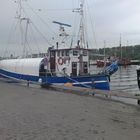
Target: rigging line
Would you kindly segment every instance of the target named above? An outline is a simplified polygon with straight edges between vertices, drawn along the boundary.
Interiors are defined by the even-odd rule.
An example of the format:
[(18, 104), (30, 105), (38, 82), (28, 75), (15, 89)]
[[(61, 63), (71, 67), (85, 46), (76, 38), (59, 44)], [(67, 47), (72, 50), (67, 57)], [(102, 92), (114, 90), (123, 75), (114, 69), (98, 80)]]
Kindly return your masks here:
[(84, 11), (85, 11), (83, 19), (84, 25), (84, 30), (85, 38), (85, 42), (87, 42), (88, 35), (87, 32), (87, 24), (89, 23), (85, 24), (85, 20), (87, 22), (88, 21), (87, 18), (87, 10), (85, 5)]
[(51, 46), (53, 45), (48, 41), (48, 40), (39, 30), (33, 22), (32, 23), (32, 24), (38, 33), (40, 33), (41, 36), (42, 34), (42, 36), (47, 43)]
[[(9, 35), (8, 34), (7, 45), (6, 45), (5, 51), (4, 50), (3, 57), (6, 57), (6, 55), (10, 42), (12, 36), (13, 37), (13, 33), (12, 33), (13, 32), (13, 29), (14, 31), (16, 30), (17, 26), (19, 23), (17, 22), (17, 24), (15, 25), (15, 20), (14, 19), (10, 31), (9, 31)], [(14, 25), (15, 25), (15, 28)], [(14, 30), (15, 29), (15, 30)]]
[(50, 11), (69, 11), (73, 9), (71, 8), (67, 8), (69, 9), (37, 9), (35, 10), (42, 11), (42, 10), (45, 11), (43, 10)]
[[(22, 48), (20, 50), (22, 50), (21, 52), (22, 52), (22, 54), (21, 55), (23, 56), (23, 34), (20, 33), (20, 34), (17, 32), (19, 34), (19, 38), (21, 39), (19, 41), (16, 40), (16, 36), (15, 36), (15, 40), (16, 40), (16, 46), (18, 49), (19, 47)], [(19, 26), (17, 25), (17, 27), (19, 27), (19, 29), (18, 29), (20, 32), (23, 32), (23, 28), (22, 28), (21, 23), (20, 23), (21, 21), (19, 20), (19, 23), (18, 24), (20, 24)], [(16, 35), (16, 34), (15, 34)]]
[[(73, 39), (74, 36), (76, 31), (76, 23), (75, 25), (76, 21), (76, 14), (74, 17), (73, 24), (74, 22), (73, 26), (74, 25), (72, 36), (71, 41), (71, 46), (69, 47), (72, 47)], [(74, 0), (72, 0), (72, 4), (74, 8)]]
[(85, 0), (81, 0), (82, 4), (85, 5)]
[[(31, 55), (32, 53), (32, 47), (31, 49), (30, 44), (28, 40), (26, 38), (25, 43), (26, 43), (25, 46), (25, 52), (28, 54), (29, 51)], [(28, 32), (28, 37), (30, 34), (29, 33), (31, 32)], [(27, 44), (28, 47), (26, 47)]]
[(72, 5), (74, 8), (74, 0), (72, 0)]
[(74, 26), (72, 35), (72, 39), (73, 41), (73, 37), (76, 36), (76, 32), (78, 31), (76, 31), (77, 25), (76, 27), (77, 23), (77, 20), (76, 22), (77, 18), (77, 14), (73, 14), (76, 15), (74, 17), (73, 24)]
[(36, 45), (35, 44), (36, 47), (38, 52), (41, 53), (39, 47), (37, 40), (34, 35), (32, 27), (30, 27), (30, 30), (33, 37), (33, 39)]
[(24, 39), (24, 50), (25, 56), (26, 56), (28, 49), (26, 46), (26, 43), (28, 46), (27, 42), (28, 44), (27, 37), (28, 29), (29, 23), (29, 19), (27, 19), (26, 27)]
[(50, 28), (50, 26), (45, 22), (46, 21), (42, 19), (35, 11), (36, 10), (32, 10), (34, 9), (28, 4), (27, 5), (32, 11), (42, 22), (43, 23), (48, 26), (48, 27), (56, 36), (55, 30), (54, 32), (52, 28)]
[(79, 7), (79, 4), (81, 0), (78, 0), (77, 6), (78, 5), (77, 7)]
[(56, 66), (59, 73), (66, 78), (72, 81), (73, 82), (88, 88), (90, 88), (92, 87), (86, 84), (84, 84), (72, 78), (68, 75), (64, 73), (61, 71), (60, 70), (58, 67), (58, 64), (56, 62)]
[[(26, 53), (27, 53), (26, 50), (27, 52), (29, 48), (29, 52), (30, 50), (32, 55), (32, 50), (26, 37), (25, 41), (25, 44), (23, 52), (23, 56), (25, 52)], [(22, 6), (22, 10), (27, 18), (28, 17), (29, 17), (24, 8)], [(26, 19), (29, 20), (28, 22), (32, 21), (29, 19), (31, 18)], [(26, 43), (27, 45), (29, 47), (26, 47)], [(26, 31), (26, 33), (27, 33), (27, 32)]]
[[(40, 32), (40, 36), (41, 34), (42, 36), (49, 45), (52, 46), (52, 45), (48, 40), (43, 34), (40, 30), (39, 32), (39, 30), (31, 19), (30, 20), (31, 22), (34, 27), (39, 34)], [(24, 13), (27, 17), (29, 17), (27, 13), (25, 12), (24, 8), (22, 8)]]
[[(83, 48), (84, 46), (83, 45), (85, 42), (84, 33), (85, 35), (84, 24), (83, 26), (84, 22), (84, 18), (83, 7), (85, 1), (83, 0), (79, 0), (78, 3), (80, 3), (80, 7), (78, 6), (80, 8), (76, 8), (76, 9), (72, 11), (77, 12), (78, 12), (81, 17), (80, 19), (80, 23), (78, 24), (80, 24), (78, 34), (77, 35), (78, 39), (80, 39), (80, 41)], [(81, 38), (79, 38), (79, 37), (80, 37)]]
[[(25, 53), (25, 46), (24, 46), (24, 41), (23, 40), (25, 40), (23, 39), (23, 34), (22, 33), (23, 33), (23, 29), (22, 26), (20, 25), (20, 31), (21, 31), (21, 44), (20, 45), (21, 45), (21, 48), (23, 46), (23, 50), (22, 50), (22, 57), (24, 57), (24, 53)], [(21, 24), (21, 23), (20, 23)]]
[[(22, 17), (21, 12), (23, 12), (23, 14), (28, 15), (27, 14), (21, 4), (19, 5), (20, 11), (20, 12), (17, 18), (19, 18), (20, 25), (20, 29), (21, 35), (20, 33), (21, 37), (21, 46), (23, 46), (23, 50), (22, 54), (23, 52), (22, 57), (24, 57), (26, 49), (26, 41), (27, 41), (26, 37), (24, 41), (23, 34), (24, 32), (22, 26), (22, 19), (21, 15)], [(24, 33), (26, 34), (27, 32), (27, 31)], [(26, 27), (27, 29), (25, 30), (29, 29)], [(27, 17), (28, 17), (29, 16), (27, 16)]]
[[(61, 46), (66, 39), (68, 40), (66, 36), (65, 38), (62, 39), (60, 46)], [(67, 46), (71, 45), (67, 42), (65, 42), (65, 45)]]
[[(5, 57), (6, 56), (7, 50), (8, 48), (10, 43), (11, 37), (14, 37), (19, 23), (21, 22), (18, 20), (17, 23), (15, 21), (17, 20), (13, 20), (12, 26), (11, 26), (10, 32), (9, 32), (8, 40), (7, 40), (7, 46), (4, 52), (3, 57)], [(14, 31), (14, 34), (13, 34), (13, 31)], [(14, 26), (14, 25), (16, 25)], [(15, 17), (16, 18), (16, 17)], [(15, 23), (16, 23), (16, 24)], [(13, 27), (13, 28), (12, 28)], [(17, 47), (18, 47), (18, 46)]]
[[(33, 50), (32, 52), (32, 48), (31, 48), (29, 43), (27, 39), (26, 45), (27, 43), (28, 48), (25, 50), (27, 50), (26, 53), (28, 56), (28, 52), (31, 54), (32, 54)], [(28, 50), (29, 50), (29, 51), (28, 51)]]
[[(16, 48), (19, 48), (19, 46), (21, 46), (21, 44), (19, 44), (19, 42), (16, 40), (17, 37), (16, 38), (17, 30), (20, 30), (18, 29), (20, 22), (19, 20), (17, 20), (17, 24), (15, 25), (15, 28), (14, 28), (14, 34), (12, 34), (13, 40), (15, 40), (15, 46)], [(21, 36), (20, 36), (21, 37)], [(20, 39), (21, 39), (21, 38)], [(20, 43), (21, 43), (21, 42)]]
[[(93, 28), (91, 30), (94, 36), (93, 39), (94, 37), (95, 44), (98, 49), (97, 39), (96, 38), (96, 34), (94, 30), (94, 26), (92, 20), (93, 22), (93, 18), (91, 18), (91, 16), (89, 16), (90, 18), (91, 24), (91, 25)], [(86, 0), (87, 6), (87, 8), (89, 12), (89, 15), (92, 15), (91, 14), (89, 8), (88, 0), (87, 2)]]
[[(8, 39), (7, 44), (9, 44), (11, 39), (10, 40), (11, 36), (14, 37), (16, 36), (12, 33), (13, 29), (15, 34), (17, 32), (15, 32), (17, 29), (19, 23), (20, 25), (20, 21), (18, 20), (16, 24), (15, 23), (15, 20), (14, 20), (12, 25), (10, 31)], [(8, 46), (8, 45), (7, 46), (4, 53), (4, 58), (7, 52)], [(16, 17), (14, 18), (20, 18), (19, 15), (18, 16), (16, 11)], [(20, 7), (18, 4), (18, 9)], [(14, 27), (14, 23), (15, 25)], [(12, 28), (13, 27), (15, 28)], [(21, 45), (21, 44), (20, 43), (20, 45)], [(17, 46), (18, 46), (18, 45), (17, 44)]]

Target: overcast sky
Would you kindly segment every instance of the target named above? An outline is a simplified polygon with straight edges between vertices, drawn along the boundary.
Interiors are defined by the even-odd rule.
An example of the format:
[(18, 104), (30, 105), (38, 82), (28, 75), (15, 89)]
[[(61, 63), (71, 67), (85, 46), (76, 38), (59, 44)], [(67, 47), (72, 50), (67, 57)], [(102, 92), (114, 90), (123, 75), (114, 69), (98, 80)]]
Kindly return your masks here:
[[(140, 0), (86, 0), (86, 7), (89, 10), (86, 10), (90, 16), (88, 16), (87, 25), (89, 25), (89, 28), (93, 28), (92, 33), (90, 30), (88, 35), (92, 44), (92, 48), (100, 48), (104, 46), (103, 42), (106, 41), (106, 47), (111, 47), (119, 45), (120, 33), (122, 37), (122, 45), (133, 45), (140, 44)], [(23, 5), (25, 5), (25, 9), (27, 12), (29, 17), (31, 17), (33, 22), (41, 30), (45, 33), (49, 40), (53, 37), (53, 33), (59, 27), (51, 23), (54, 19), (58, 21), (67, 23), (72, 25), (72, 28), (66, 30), (72, 34), (74, 25), (73, 25), (75, 17), (77, 18), (79, 16), (74, 16), (75, 13), (71, 12), (73, 8), (77, 8), (80, 0), (28, 0), (28, 6), (23, 1)], [(1, 0), (0, 9), (0, 55), (2, 55), (7, 47), (8, 41), (10, 37), (9, 36), (13, 33), (10, 33), (14, 22), (16, 25), (16, 16), (17, 4), (13, 1), (17, 0)], [(43, 23), (36, 19), (38, 15), (40, 20), (41, 19)], [(42, 44), (46, 44), (42, 40)], [(40, 39), (39, 37), (36, 39)], [(45, 48), (43, 51), (47, 48), (43, 47)], [(41, 43), (41, 41), (38, 42)], [(96, 40), (96, 45), (95, 43)]]

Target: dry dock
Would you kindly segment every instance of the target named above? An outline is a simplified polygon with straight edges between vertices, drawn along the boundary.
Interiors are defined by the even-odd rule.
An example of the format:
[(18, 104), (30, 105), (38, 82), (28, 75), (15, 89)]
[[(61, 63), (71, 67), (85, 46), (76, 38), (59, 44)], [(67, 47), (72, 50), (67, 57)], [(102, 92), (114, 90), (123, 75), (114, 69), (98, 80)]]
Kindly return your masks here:
[(0, 79), (0, 140), (113, 140), (133, 140), (140, 140), (140, 107), (136, 106), (133, 106), (109, 100), (100, 99), (93, 96), (80, 96), (73, 94), (68, 94), (58, 91), (54, 91), (43, 89), (38, 88), (40, 87), (27, 87), (16, 83), (12, 83), (8, 81)]

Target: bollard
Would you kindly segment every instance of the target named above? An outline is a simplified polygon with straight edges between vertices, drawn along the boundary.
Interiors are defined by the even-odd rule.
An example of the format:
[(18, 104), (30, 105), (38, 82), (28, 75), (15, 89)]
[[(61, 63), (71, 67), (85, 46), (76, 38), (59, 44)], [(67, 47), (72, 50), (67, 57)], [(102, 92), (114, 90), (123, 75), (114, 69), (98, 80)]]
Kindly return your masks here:
[(28, 88), (30, 83), (28, 79), (27, 84), (27, 86)]
[(138, 103), (139, 106), (140, 104), (140, 100), (139, 99), (137, 103)]
[(139, 89), (140, 89), (140, 66), (137, 70), (137, 81)]

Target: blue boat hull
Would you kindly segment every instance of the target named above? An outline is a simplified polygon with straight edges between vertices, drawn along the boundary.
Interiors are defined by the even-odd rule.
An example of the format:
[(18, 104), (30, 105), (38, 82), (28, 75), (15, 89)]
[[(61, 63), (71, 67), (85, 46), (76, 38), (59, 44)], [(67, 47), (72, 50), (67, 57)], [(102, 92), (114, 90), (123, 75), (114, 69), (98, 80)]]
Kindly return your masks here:
[(34, 82), (39, 82), (41, 78), (42, 83), (45, 84), (49, 83), (50, 84), (55, 84), (62, 85), (69, 82), (73, 84), (75, 86), (85, 87), (99, 89), (105, 90), (109, 90), (110, 88), (109, 83), (108, 76), (107, 76), (103, 74), (98, 74), (83, 76), (77, 76), (73, 77), (63, 76), (60, 77), (56, 76), (40, 76), (28, 75), (16, 73), (7, 71), (0, 69), (0, 75), (5, 77), (12, 78), (19, 80), (22, 80)]

